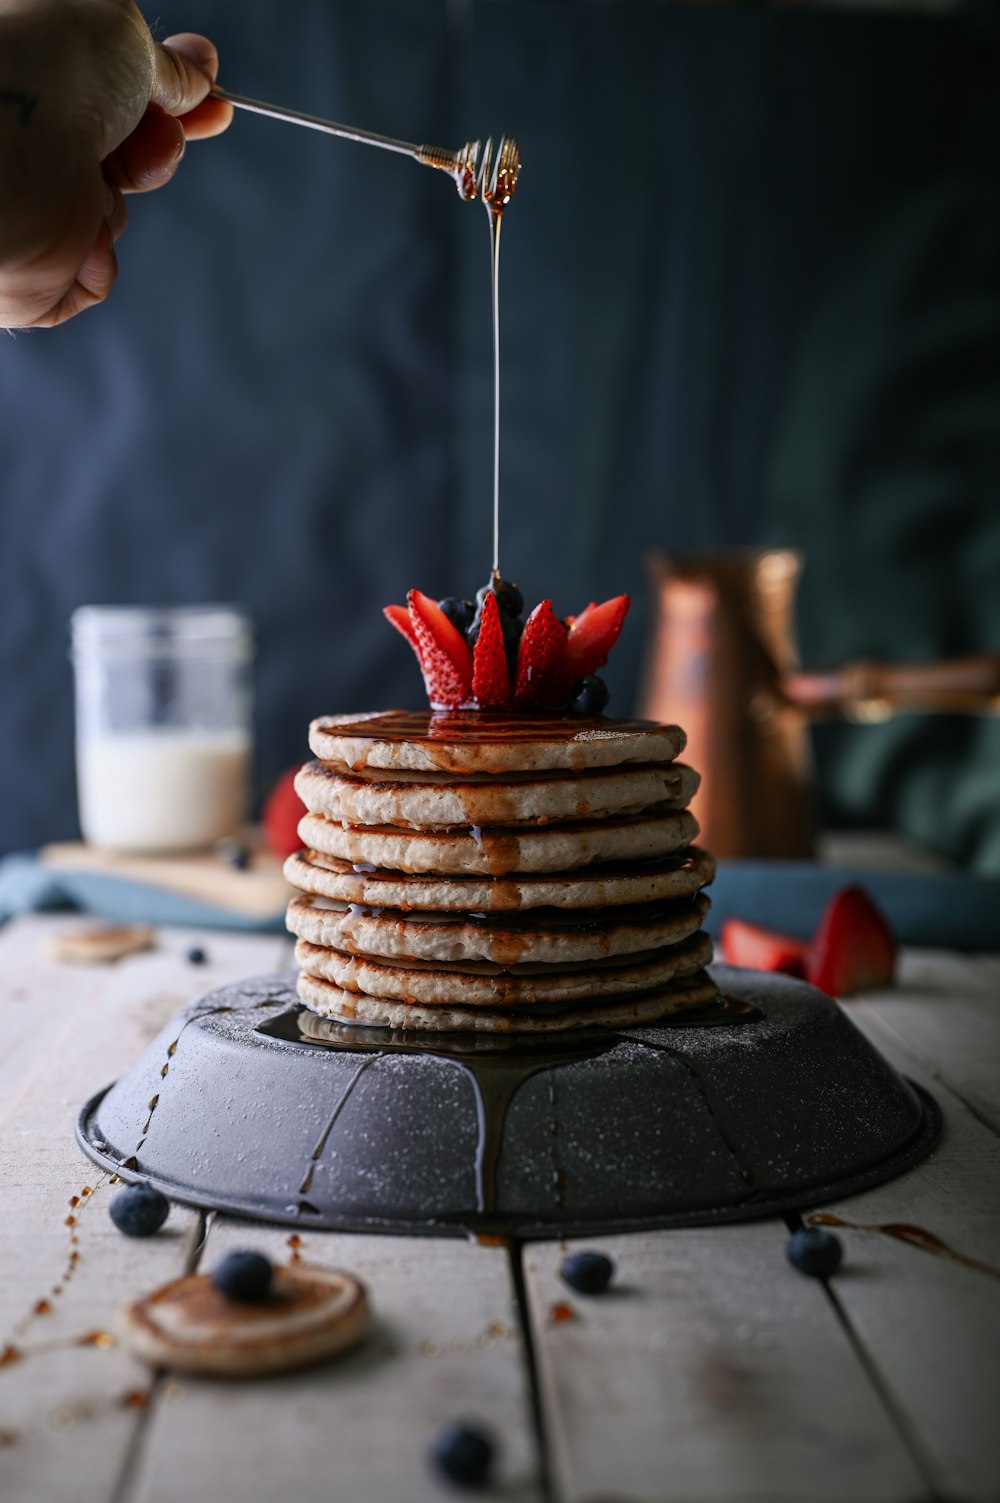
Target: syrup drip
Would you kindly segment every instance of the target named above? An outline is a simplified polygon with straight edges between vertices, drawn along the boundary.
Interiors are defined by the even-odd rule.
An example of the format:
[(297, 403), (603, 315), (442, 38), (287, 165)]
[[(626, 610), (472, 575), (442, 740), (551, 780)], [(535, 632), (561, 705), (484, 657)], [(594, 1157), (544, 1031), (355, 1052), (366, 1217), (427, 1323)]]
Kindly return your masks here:
[[(511, 1101), (523, 1082), (532, 1076), (565, 1063), (605, 1053), (617, 1046), (618, 1038), (606, 1030), (594, 1030), (570, 1042), (565, 1039), (540, 1040), (520, 1038), (513, 1043), (503, 1037), (486, 1042), (474, 1037), (453, 1034), (451, 1047), (439, 1040), (415, 1040), (390, 1030), (346, 1025), (320, 1019), (300, 1006), (258, 1025), (258, 1032), (290, 1042), (354, 1053), (367, 1053), (372, 1057), (354, 1074), (312, 1158), (323, 1151), (331, 1127), (344, 1101), (365, 1067), (386, 1053), (426, 1054), (457, 1066), (470, 1079), (475, 1095), (477, 1123), (477, 1144), (474, 1164), (477, 1212), (486, 1216), (496, 1211), (496, 1174), (503, 1141), (503, 1126)], [(311, 1031), (305, 1035), (299, 1027), (300, 1016), (307, 1018)]]
[(381, 1056), (376, 1052), (362, 1061), (340, 1096), (310, 1156), (305, 1173), (299, 1188), (299, 1200), (296, 1210), (298, 1214), (318, 1214), (316, 1208), (302, 1198), (311, 1190), (314, 1176), (338, 1117), (346, 1104), (355, 1086), (363, 1073)]
[(293, 1233), (287, 1240), (287, 1245), (290, 1249), (289, 1264), (294, 1266), (302, 1263), (302, 1256), (301, 1249), (303, 1245), (303, 1240), (299, 1235)]
[(553, 1325), (565, 1323), (577, 1319), (577, 1313), (573, 1306), (565, 1301), (559, 1301), (551, 1305), (548, 1315), (549, 1323)]
[[(79, 1192), (68, 1198), (69, 1213), (62, 1220), (69, 1233), (69, 1247), (61, 1274), (46, 1293), (33, 1301), (15, 1326), (8, 1341), (0, 1350), (0, 1369), (11, 1366), (24, 1358), (42, 1350), (49, 1350), (83, 1343), (76, 1341), (50, 1343), (24, 1350), (21, 1343), (36, 1321), (54, 1313), (55, 1303), (62, 1295), (75, 1272), (80, 1260), (78, 1227), (80, 1217), (96, 1187), (85, 1185)], [(104, 1181), (99, 1179), (98, 1186)]]
[(814, 1213), (805, 1218), (807, 1224), (813, 1226), (826, 1226), (875, 1232), (904, 1242), (930, 1254), (947, 1259), (992, 1278), (1000, 1279), (1000, 1269), (960, 1253), (934, 1234), (921, 1227), (906, 1223), (857, 1223), (829, 1213)]
[[(722, 1122), (699, 1072), (684, 1052), (669, 1045), (656, 1043), (643, 1038), (621, 1033), (616, 1036), (623, 1041), (668, 1054), (684, 1069), (701, 1098), (707, 1112), (714, 1124), (743, 1181), (748, 1187), (752, 1187), (755, 1181), (753, 1170), (744, 1159), (738, 1146), (734, 1143)], [(758, 1017), (762, 1015), (759, 1009), (751, 1009)], [(702, 1023), (692, 1026), (719, 1026)], [(674, 1026), (686, 1026), (679, 1021)], [(686, 1015), (680, 1014), (679, 1019)]]

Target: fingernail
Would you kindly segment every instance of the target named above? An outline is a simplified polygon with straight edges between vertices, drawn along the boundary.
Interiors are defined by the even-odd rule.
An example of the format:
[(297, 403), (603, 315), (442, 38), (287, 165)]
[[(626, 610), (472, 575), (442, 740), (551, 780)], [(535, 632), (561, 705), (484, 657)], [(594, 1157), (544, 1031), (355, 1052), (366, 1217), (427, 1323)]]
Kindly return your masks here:
[(117, 205), (117, 195), (115, 190), (111, 185), (106, 183), (103, 210), (103, 218), (110, 219), (115, 212)]

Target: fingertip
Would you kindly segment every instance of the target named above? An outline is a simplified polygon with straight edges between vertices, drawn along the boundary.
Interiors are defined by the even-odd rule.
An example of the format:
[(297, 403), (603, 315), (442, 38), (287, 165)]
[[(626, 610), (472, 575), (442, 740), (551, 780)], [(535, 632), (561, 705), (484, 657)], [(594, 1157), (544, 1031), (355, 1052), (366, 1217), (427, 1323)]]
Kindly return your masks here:
[(217, 76), (219, 59), (217, 50), (212, 42), (205, 36), (193, 33), (179, 33), (166, 38), (162, 45), (187, 59), (214, 82)]
[(106, 221), (101, 224), (93, 247), (77, 272), (77, 283), (96, 300), (101, 300), (107, 296), (117, 279), (118, 269), (117, 257), (114, 248), (112, 227)]

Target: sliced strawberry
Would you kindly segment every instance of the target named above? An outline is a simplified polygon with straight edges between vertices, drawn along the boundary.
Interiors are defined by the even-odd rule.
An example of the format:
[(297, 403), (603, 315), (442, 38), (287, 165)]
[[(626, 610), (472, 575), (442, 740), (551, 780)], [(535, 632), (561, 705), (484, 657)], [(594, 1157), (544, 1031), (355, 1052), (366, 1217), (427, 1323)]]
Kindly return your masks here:
[(503, 708), (510, 704), (510, 678), (497, 599), (491, 589), (485, 596), (481, 610), (479, 632), (473, 652), (473, 669), (472, 686), (473, 696), (480, 708)]
[(266, 797), (262, 812), (262, 826), (267, 845), (276, 855), (284, 857), (293, 854), (301, 848), (302, 844), (297, 832), (298, 823), (306, 812), (306, 807), (295, 790), (294, 781), (299, 767), (294, 767), (285, 771), (277, 780)]
[(570, 686), (582, 677), (596, 672), (606, 661), (609, 653), (619, 635), (630, 604), (630, 596), (622, 594), (599, 604), (591, 603), (572, 621), (567, 638), (567, 661)]
[(829, 995), (839, 997), (891, 984), (894, 974), (897, 946), (886, 919), (865, 890), (859, 886), (849, 886), (838, 891), (829, 901), (809, 947), (806, 970), (807, 979)]
[(569, 686), (566, 662), (567, 628), (553, 613), (551, 600), (546, 599), (536, 606), (527, 619), (519, 642), (514, 695), (514, 703), (519, 708), (536, 708), (557, 707), (566, 703)]
[(409, 642), (417, 651), (417, 642), (407, 608), (399, 605), (388, 605), (383, 608), (383, 613), (386, 618)]
[(780, 972), (803, 978), (806, 972), (807, 943), (738, 918), (725, 920), (720, 933), (720, 947), (724, 958), (728, 963), (768, 972)]
[(435, 601), (418, 590), (410, 589), (407, 598), (409, 617), (413, 631), (426, 689), (432, 708), (457, 708), (470, 700), (472, 689), (472, 652), (464, 637), (442, 611)]

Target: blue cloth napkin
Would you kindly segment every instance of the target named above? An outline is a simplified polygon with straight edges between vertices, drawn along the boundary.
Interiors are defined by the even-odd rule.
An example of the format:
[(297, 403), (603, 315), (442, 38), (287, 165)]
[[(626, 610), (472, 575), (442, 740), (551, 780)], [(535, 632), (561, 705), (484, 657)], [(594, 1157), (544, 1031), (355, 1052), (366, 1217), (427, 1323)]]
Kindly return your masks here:
[(285, 933), (284, 910), (258, 919), (130, 879), (95, 872), (51, 871), (31, 855), (15, 854), (0, 860), (0, 923), (20, 913), (69, 907), (116, 923), (148, 923), (260, 933)]
[(720, 861), (717, 878), (710, 891), (712, 907), (706, 927), (715, 935), (728, 917), (738, 917), (805, 939), (814, 931), (827, 901), (839, 888), (854, 883), (863, 886), (884, 913), (899, 944), (973, 951), (1000, 951), (1000, 881), (983, 879), (961, 873), (919, 874), (889, 872), (845, 866), (826, 866), (806, 861)]

